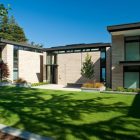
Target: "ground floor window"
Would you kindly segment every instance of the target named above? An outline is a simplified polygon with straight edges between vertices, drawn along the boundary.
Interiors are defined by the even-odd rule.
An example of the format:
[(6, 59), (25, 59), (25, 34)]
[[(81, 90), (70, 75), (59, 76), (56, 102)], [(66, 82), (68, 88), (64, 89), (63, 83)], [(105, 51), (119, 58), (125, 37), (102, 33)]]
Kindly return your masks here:
[(124, 67), (124, 87), (127, 88), (140, 88), (140, 66), (130, 66), (132, 67), (128, 66), (130, 67)]
[(18, 70), (13, 70), (13, 80), (17, 80), (18, 78)]

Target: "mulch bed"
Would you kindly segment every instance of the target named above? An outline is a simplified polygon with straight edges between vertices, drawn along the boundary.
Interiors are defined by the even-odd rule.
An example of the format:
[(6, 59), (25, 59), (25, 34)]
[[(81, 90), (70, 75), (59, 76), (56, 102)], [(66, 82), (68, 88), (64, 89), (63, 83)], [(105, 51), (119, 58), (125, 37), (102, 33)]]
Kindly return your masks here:
[(9, 134), (4, 133), (0, 131), (0, 140), (24, 140), (26, 139), (19, 138), (15, 136), (13, 136)]

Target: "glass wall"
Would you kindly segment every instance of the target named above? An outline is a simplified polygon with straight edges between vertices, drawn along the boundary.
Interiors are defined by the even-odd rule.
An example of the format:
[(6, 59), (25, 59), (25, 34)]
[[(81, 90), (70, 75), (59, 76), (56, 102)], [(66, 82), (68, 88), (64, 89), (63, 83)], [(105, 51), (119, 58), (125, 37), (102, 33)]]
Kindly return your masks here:
[(18, 75), (18, 46), (14, 46), (14, 59), (13, 64), (14, 62), (13, 67), (13, 80), (17, 80), (19, 78)]
[(46, 71), (47, 69), (46, 74), (46, 78), (49, 83), (55, 83), (56, 85), (57, 81), (57, 54), (52, 53), (48, 53), (50, 54), (47, 54), (46, 61), (47, 59), (47, 62)]
[(102, 48), (101, 50), (100, 63), (101, 67), (100, 65), (100, 81), (102, 82), (106, 82), (106, 48)]
[(127, 37), (125, 40), (125, 60), (128, 61), (140, 61), (140, 37)]
[(128, 66), (124, 67), (124, 87), (127, 88), (140, 88), (140, 66)]

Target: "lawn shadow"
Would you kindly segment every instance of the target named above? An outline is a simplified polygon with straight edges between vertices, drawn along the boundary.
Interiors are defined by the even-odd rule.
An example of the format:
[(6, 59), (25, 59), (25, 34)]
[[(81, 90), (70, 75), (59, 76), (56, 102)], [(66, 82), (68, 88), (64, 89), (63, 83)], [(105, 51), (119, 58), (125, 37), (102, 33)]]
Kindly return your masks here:
[[(102, 100), (110, 100), (115, 97), (103, 96), (98, 96), (93, 98), (79, 99), (75, 99), (76, 94), (80, 94), (81, 93), (66, 92), (69, 94), (56, 94), (57, 91), (48, 91), (48, 94), (43, 94), (42, 91), (34, 89), (28, 89), (10, 88), (6, 88), (5, 91), (0, 91), (0, 108), (2, 108), (1, 112), (0, 117), (5, 118), (6, 121), (10, 121), (11, 114), (17, 115), (18, 120), (12, 123), (11, 126), (16, 128), (20, 128), (21, 126), (26, 130), (30, 131), (44, 135), (53, 137), (55, 139), (60, 140), (75, 139), (88, 140), (93, 137), (93, 139), (98, 138), (98, 139), (109, 140), (115, 139), (118, 140), (136, 140), (140, 139), (139, 135), (140, 131), (139, 129), (132, 129), (126, 126), (130, 124), (140, 129), (140, 120), (134, 118), (139, 118), (140, 95), (136, 95), (133, 103), (131, 107), (120, 101), (110, 104), (105, 104)], [(114, 116), (107, 120), (94, 121), (94, 118), (88, 118), (92, 121), (89, 123), (84, 121), (83, 114), (109, 113), (112, 112), (119, 112), (120, 115)]]

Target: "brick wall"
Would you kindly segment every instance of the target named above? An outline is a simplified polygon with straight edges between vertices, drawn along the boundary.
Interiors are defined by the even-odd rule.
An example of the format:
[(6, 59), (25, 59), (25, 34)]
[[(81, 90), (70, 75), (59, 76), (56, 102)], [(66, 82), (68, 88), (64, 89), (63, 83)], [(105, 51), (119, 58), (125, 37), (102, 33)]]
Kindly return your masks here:
[(43, 81), (43, 53), (32, 52), (28, 51), (19, 50), (19, 77), (24, 79), (28, 82), (34, 83), (38, 82)]
[[(61, 84), (66, 85), (68, 83), (83, 83), (88, 80), (84, 78), (81, 75), (81, 71), (82, 63), (83, 63), (85, 59), (86, 53), (68, 53), (64, 54), (58, 54), (57, 58), (58, 66), (58, 84)], [(100, 81), (100, 52), (89, 52), (89, 53), (92, 57), (92, 59), (95, 65), (95, 77), (96, 81)]]
[(111, 76), (111, 49), (112, 48), (108, 47), (106, 49), (106, 75), (107, 73), (106, 78), (106, 85), (107, 87), (111, 87), (111, 78), (110, 80)]

